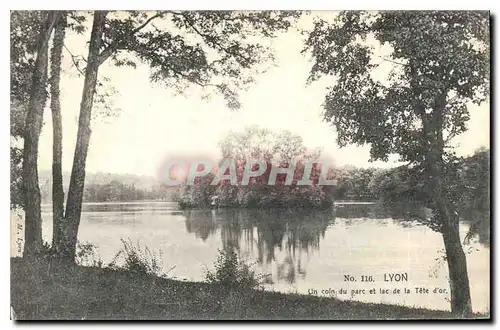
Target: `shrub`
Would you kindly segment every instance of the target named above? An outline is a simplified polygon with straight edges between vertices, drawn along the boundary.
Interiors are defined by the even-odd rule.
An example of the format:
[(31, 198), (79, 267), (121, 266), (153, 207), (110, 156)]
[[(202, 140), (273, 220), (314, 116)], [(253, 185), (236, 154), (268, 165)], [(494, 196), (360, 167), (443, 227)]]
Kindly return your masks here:
[(214, 262), (215, 272), (207, 270), (205, 276), (207, 282), (220, 285), (230, 290), (235, 289), (255, 289), (260, 287), (263, 280), (267, 275), (256, 273), (249, 265), (238, 259), (237, 254), (233, 251), (225, 251), (219, 250), (219, 254), (216, 261)]
[[(121, 239), (123, 244), (123, 248), (117, 252), (115, 256), (109, 265), (110, 268), (122, 268), (134, 273), (143, 274), (152, 274), (160, 276), (164, 276), (161, 272), (163, 268), (163, 260), (161, 250), (157, 253), (150, 250), (146, 245), (143, 249), (138, 242), (134, 245), (130, 239), (127, 241)], [(119, 266), (117, 261), (121, 258), (123, 259), (123, 263)]]
[(76, 247), (75, 262), (79, 265), (89, 267), (103, 267), (103, 262), (97, 250), (97, 246), (89, 242), (78, 242)]

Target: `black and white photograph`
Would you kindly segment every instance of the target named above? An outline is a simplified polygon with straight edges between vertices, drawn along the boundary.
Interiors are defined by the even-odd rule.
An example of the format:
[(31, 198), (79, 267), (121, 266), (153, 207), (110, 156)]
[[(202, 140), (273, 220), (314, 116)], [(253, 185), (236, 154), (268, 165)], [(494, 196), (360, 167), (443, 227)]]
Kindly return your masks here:
[(486, 10), (148, 10), (10, 10), (10, 318), (15, 321), (42, 320), (418, 320), (491, 319), (490, 127), (491, 107), (491, 13)]

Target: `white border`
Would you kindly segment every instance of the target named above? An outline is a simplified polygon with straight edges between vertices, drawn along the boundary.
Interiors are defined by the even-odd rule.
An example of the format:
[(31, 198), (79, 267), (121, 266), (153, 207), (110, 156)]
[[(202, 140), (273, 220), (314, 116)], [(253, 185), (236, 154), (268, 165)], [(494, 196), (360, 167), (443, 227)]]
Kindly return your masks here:
[[(65, 9), (82, 10), (90, 8), (95, 9), (178, 9), (229, 9), (238, 10), (275, 9), (330, 10), (349, 9), (353, 10), (366, 9), (388, 10), (386, 9), (411, 10), (451, 9), (456, 10), (491, 10), (493, 14), (499, 14), (498, 1), (479, 0), (467, 1), (448, 1), (420, 0), (416, 2), (410, 1), (382, 1), (370, 2), (359, 0), (340, 1), (312, 0), (303, 1), (291, 0), (241, 0), (237, 1), (219, 0), (209, 2), (198, 0), (169, 1), (162, 2), (147, 0), (136, 1), (124, 0), (115, 3), (98, 0), (89, 0), (81, 2), (20, 0), (13, 2), (2, 2), (0, 6), (8, 8), (1, 11), (1, 24), (3, 41), (5, 48), (0, 54), (2, 58), (1, 73), (4, 96), (3, 102), (4, 107), (0, 113), (0, 123), (3, 127), (0, 142), (0, 153), (4, 158), (0, 162), (1, 167), (0, 178), (1, 205), (3, 217), (2, 248), (4, 267), (0, 273), (1, 289), (0, 318), (1, 329), (13, 328), (16, 324), (10, 320), (10, 226), (9, 193), (9, 172), (10, 166), (8, 157), (10, 145), (9, 105), (7, 90), (9, 90), (10, 76), (8, 64), (9, 34), (9, 11), (23, 9)], [(99, 329), (105, 326), (102, 324), (86, 324), (85, 328)], [(496, 114), (494, 126), (499, 127), (500, 115)], [(494, 89), (494, 100), (498, 101), (498, 89)], [(494, 145), (499, 145), (500, 135), (496, 135)], [(356, 324), (357, 327), (372, 326), (376, 324)], [(498, 34), (495, 26), (494, 38), (493, 43), (497, 40)], [(420, 324), (417, 326), (434, 327), (434, 324)], [(498, 186), (499, 182), (498, 175), (492, 187)], [(253, 325), (241, 324), (237, 324), (244, 329)], [(497, 237), (499, 224), (497, 222), (494, 237)], [(495, 303), (496, 309), (494, 313), (498, 317), (498, 303)], [(498, 65), (498, 49), (494, 59)], [(498, 194), (494, 194), (496, 203), (500, 198)], [(146, 323), (139, 325), (134, 323), (133, 326), (144, 327)], [(74, 325), (66, 324), (60, 324), (65, 328)], [(378, 326), (387, 326), (387, 323), (379, 323)], [(175, 328), (180, 325), (165, 324)], [(401, 327), (409, 324), (396, 323)], [(269, 326), (261, 324), (254, 324), (260, 327)], [(124, 326), (122, 322), (114, 326)], [(497, 15), (495, 24), (499, 25)], [(499, 165), (497, 161), (493, 172)], [(288, 326), (293, 324), (279, 324), (283, 326)], [(207, 326), (207, 323), (195, 325)], [(331, 323), (336, 327), (340, 324)], [(494, 280), (498, 284), (496, 275)]]
[(135, 10), (154, 9), (170, 9), (199, 10), (203, 9), (220, 10), (268, 10), (272, 9), (281, 10), (370, 10), (461, 10), (486, 10), (491, 9), (495, 2), (491, 0), (457, 1), (445, 1), (421, 0), (417, 2), (409, 1), (398, 1), (382, 0), (371, 2), (360, 0), (339, 1), (313, 0), (302, 1), (298, 0), (276, 0), (272, 1), (262, 0), (225, 0), (207, 1), (197, 0), (167, 1), (163, 2), (148, 0), (140, 1), (126, 0), (113, 3), (96, 0), (91, 0), (80, 2), (46, 1), (22, 0), (8, 3), (10, 9), (58, 9), (86, 10), (91, 9)]

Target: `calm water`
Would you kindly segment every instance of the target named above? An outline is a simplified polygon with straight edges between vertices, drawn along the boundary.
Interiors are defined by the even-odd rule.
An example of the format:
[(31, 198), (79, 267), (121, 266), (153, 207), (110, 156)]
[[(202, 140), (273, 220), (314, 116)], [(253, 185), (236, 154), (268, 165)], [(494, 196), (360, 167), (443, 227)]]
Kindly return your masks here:
[[(203, 280), (206, 267), (211, 270), (219, 249), (233, 248), (261, 273), (272, 274), (267, 279), (266, 289), (279, 291), (330, 295), (323, 289), (346, 290), (348, 294), (337, 294), (338, 298), (374, 302), (392, 303), (446, 310), (449, 306), (448, 293), (432, 294), (434, 287), (448, 290), (447, 267), (443, 262), (444, 250), (441, 236), (416, 220), (410, 215), (415, 213), (414, 207), (404, 207), (394, 211), (377, 204), (340, 204), (331, 210), (318, 212), (301, 212), (242, 210), (179, 210), (176, 203), (157, 202), (151, 203), (101, 204), (85, 204), (79, 234), (79, 240), (91, 242), (97, 246), (100, 255), (104, 262), (110, 262), (122, 245), (120, 239), (128, 239), (162, 252), (165, 271), (175, 266), (169, 273), (170, 277), (189, 280)], [(489, 311), (489, 246), (483, 242), (490, 241), (481, 235), (481, 242), (473, 241), (466, 248), (471, 285), (473, 310), (480, 312)], [(43, 206), (44, 238), (49, 241), (52, 234), (51, 205)], [(408, 282), (384, 282), (384, 274), (408, 273)], [(431, 289), (430, 294), (418, 294), (414, 291), (416, 286)], [(410, 294), (392, 294), (395, 288), (403, 291), (405, 287), (410, 290)], [(373, 277), (373, 282), (361, 282), (361, 275)], [(462, 238), (467, 233), (468, 225), (464, 223), (461, 227)], [(379, 295), (380, 288), (390, 289), (391, 294)], [(354, 282), (344, 280), (346, 275), (352, 276), (358, 281)], [(351, 295), (356, 289), (366, 289), (365, 293)], [(370, 289), (375, 289), (377, 294), (369, 294)]]

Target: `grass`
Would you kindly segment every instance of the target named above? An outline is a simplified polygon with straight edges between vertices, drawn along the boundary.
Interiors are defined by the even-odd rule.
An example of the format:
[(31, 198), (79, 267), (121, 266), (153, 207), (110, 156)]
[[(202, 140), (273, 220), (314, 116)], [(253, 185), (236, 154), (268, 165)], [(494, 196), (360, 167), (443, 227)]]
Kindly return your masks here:
[[(143, 249), (138, 241), (135, 245), (129, 237), (128, 241), (121, 238), (123, 248), (118, 251), (112, 261), (107, 267), (114, 269), (122, 268), (131, 272), (139, 274), (144, 274), (161, 275), (161, 271), (163, 267), (163, 260), (161, 250), (157, 253), (150, 250), (146, 245)], [(123, 261), (120, 267), (118, 263), (121, 258)]]
[(280, 293), (256, 290), (229, 291), (216, 284), (177, 281), (148, 274), (139, 274), (125, 270), (93, 267), (73, 266), (54, 266), (42, 261), (39, 265), (29, 264), (22, 259), (15, 258), (11, 260), (11, 304), (19, 320), (67, 319), (92, 320), (119, 319), (138, 320), (143, 319), (156, 320), (175, 319), (327, 319), (335, 320), (386, 319), (421, 319), (452, 318), (449, 312), (437, 311), (382, 304), (374, 304), (339, 300), (332, 298)]

